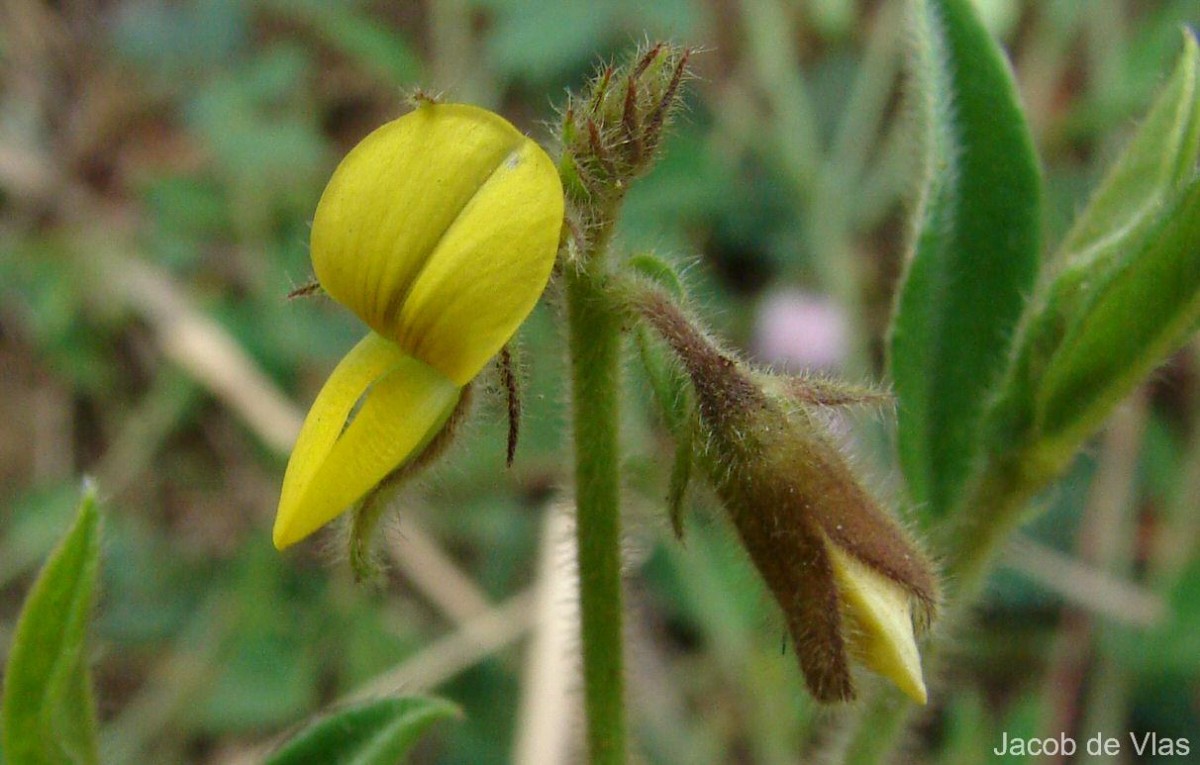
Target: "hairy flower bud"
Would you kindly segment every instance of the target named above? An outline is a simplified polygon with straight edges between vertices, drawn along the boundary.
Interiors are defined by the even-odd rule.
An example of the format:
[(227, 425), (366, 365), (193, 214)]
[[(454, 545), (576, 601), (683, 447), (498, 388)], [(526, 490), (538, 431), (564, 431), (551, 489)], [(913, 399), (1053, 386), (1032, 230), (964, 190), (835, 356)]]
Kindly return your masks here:
[[(929, 626), (937, 606), (938, 584), (924, 555), (860, 483), (848, 462), (799, 395), (781, 399), (766, 392), (753, 374), (715, 347), (664, 294), (648, 289), (638, 299), (639, 312), (676, 353), (692, 383), (704, 445), (695, 452), (732, 521), (742, 543), (784, 613), (809, 690), (821, 701), (846, 701), (855, 697), (850, 658), (893, 681), (903, 692), (923, 703), (926, 696), (915, 637)], [(815, 397), (831, 397), (829, 390), (821, 390)]]
[(621, 67), (603, 67), (581, 96), (571, 98), (564, 115), (562, 130), (563, 154), (559, 166), (571, 204), (582, 209), (586, 219), (588, 210), (603, 210), (622, 198), (630, 182), (652, 166), (666, 127), (680, 103), (680, 86), (686, 75), (690, 50), (664, 43), (659, 43), (640, 51)]

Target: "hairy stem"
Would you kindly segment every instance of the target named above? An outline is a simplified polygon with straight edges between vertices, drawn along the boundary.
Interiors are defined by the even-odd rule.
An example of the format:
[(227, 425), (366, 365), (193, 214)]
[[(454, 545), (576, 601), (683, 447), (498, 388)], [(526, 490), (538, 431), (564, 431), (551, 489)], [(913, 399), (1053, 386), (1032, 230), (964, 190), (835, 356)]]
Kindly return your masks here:
[(1040, 462), (1029, 455), (1023, 454), (1018, 456), (1000, 457), (992, 456), (985, 464), (979, 478), (956, 514), (964, 522), (951, 528), (953, 536), (941, 546), (948, 552), (944, 571), (952, 589), (951, 617), (956, 616), (970, 608), (979, 595), (998, 551), (1022, 520), (1024, 510), (1038, 490), (1058, 471), (1057, 467), (1036, 469)]
[(622, 614), (621, 600), (618, 431), (619, 413), (619, 362), (621, 319), (605, 290), (597, 258), (590, 258), (585, 269), (565, 268), (573, 407), (573, 428), (575, 444), (578, 559), (582, 650), (589, 758), (592, 765), (625, 765), (625, 740)]

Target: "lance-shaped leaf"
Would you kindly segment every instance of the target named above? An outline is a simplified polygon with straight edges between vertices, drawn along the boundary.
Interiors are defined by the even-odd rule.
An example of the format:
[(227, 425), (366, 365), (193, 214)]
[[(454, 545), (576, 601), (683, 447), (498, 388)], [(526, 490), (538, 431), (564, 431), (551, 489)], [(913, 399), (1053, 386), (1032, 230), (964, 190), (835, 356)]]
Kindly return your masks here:
[(27, 597), (20, 616), (5, 671), (2, 720), (5, 757), (14, 765), (56, 765), (60, 763), (97, 764), (96, 719), (87, 660), (86, 636), (99, 565), (100, 523), (93, 489), (86, 489), (73, 527), (51, 555)]
[(1092, 293), (1045, 371), (1036, 402), (1037, 427), (1043, 441), (1070, 449), (1100, 424), (1115, 404), (1195, 331), (1200, 315), (1200, 177), (1190, 184), (1180, 198), (1164, 210), (1143, 241)]
[(283, 745), (266, 760), (266, 765), (306, 765), (310, 763), (338, 763), (342, 765), (393, 765), (402, 759), (431, 724), (461, 714), (457, 706), (439, 698), (411, 697), (378, 700), (343, 708), (313, 723)]
[[(1103, 267), (1121, 254), (1122, 246), (1155, 221), (1165, 201), (1175, 196), (1194, 175), (1200, 147), (1200, 101), (1197, 81), (1200, 57), (1195, 38), (1186, 30), (1183, 35), (1184, 48), (1175, 69), (1130, 143), (1111, 168), (1060, 246), (1058, 257), (1062, 258), (1066, 269), (1073, 272), (1098, 266)], [(1083, 276), (1074, 276), (1074, 284)]]
[(979, 425), (983, 410), (1009, 357), (1011, 337), (1036, 275), (1040, 242), (1040, 175), (1030, 136), (1004, 55), (979, 20), (969, 0), (917, 0), (913, 3), (915, 44), (912, 63), (918, 117), (925, 123), (926, 169), (913, 243), (891, 328), (890, 364), (898, 401), (898, 435), (901, 460), (913, 498), (937, 516), (951, 509), (969, 474), (979, 443)]
[[(999, 438), (999, 448), (1016, 449), (1037, 441), (1044, 436), (1083, 438), (1114, 402), (1176, 342), (1154, 345), (1150, 338), (1166, 328), (1152, 326), (1144, 312), (1175, 311), (1153, 294), (1146, 295), (1155, 305), (1125, 305), (1112, 319), (1128, 325), (1122, 330), (1114, 326), (1113, 348), (1098, 336), (1095, 311), (1112, 310), (1116, 295), (1124, 289), (1146, 289), (1146, 283), (1120, 285), (1116, 282), (1152, 278), (1133, 275), (1142, 268), (1186, 269), (1187, 253), (1159, 252), (1168, 263), (1134, 265), (1164, 234), (1173, 216), (1189, 214), (1179, 201), (1194, 176), (1200, 145), (1200, 50), (1191, 34), (1184, 33), (1184, 48), (1179, 63), (1124, 152), (1114, 164), (1061, 244), (1054, 260), (1056, 271), (1036, 302), (1037, 307), (1021, 335), (1018, 354), (995, 414), (992, 433)], [(1099, 373), (1099, 366), (1117, 363), (1118, 357), (1134, 366), (1124, 371), (1108, 370), (1109, 379), (1078, 380), (1077, 375)], [(1060, 458), (1068, 457), (1074, 446), (1061, 442)], [(1186, 275), (1175, 273), (1185, 281), (1169, 286), (1174, 290), (1185, 290)], [(1080, 359), (1078, 353), (1097, 351), (1095, 359)], [(1152, 361), (1144, 355), (1151, 352), (1161, 354)], [(1127, 378), (1119, 385), (1113, 374)], [(1094, 341), (1106, 347), (1091, 348)]]

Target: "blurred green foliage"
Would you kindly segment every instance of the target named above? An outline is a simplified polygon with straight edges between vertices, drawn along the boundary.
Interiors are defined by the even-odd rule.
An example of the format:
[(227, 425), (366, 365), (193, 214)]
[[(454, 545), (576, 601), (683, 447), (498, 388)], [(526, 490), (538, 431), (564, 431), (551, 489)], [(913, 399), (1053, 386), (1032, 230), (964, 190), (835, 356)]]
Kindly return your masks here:
[[(108, 507), (94, 656), (103, 761), (221, 763), (263, 756), (282, 734), (396, 666), (428, 668), (431, 648), (464, 628), (430, 588), (400, 566), (382, 589), (358, 588), (317, 543), (277, 556), (267, 536), (286, 454), (204, 370), (282, 392), (297, 416), (361, 330), (348, 312), (323, 299), (285, 301), (284, 294), (308, 279), (307, 223), (335, 161), (370, 129), (403, 111), (403, 92), (417, 85), (496, 108), (541, 140), (564, 88), (579, 86), (597, 62), (645, 38), (667, 36), (702, 48), (687, 113), (670, 137), (662, 164), (630, 192), (619, 242), (688, 264), (689, 288), (733, 345), (758, 354), (763, 297), (800, 290), (834, 296), (853, 330), (842, 371), (852, 378), (877, 377), (915, 171), (900, 72), (904, 25), (889, 3), (841, 0), (807, 2), (439, 0), (326, 4), (310, 0), (121, 0), (64, 4), (8, 3), (0, 19), (0, 653), (9, 651), (19, 602), (73, 511), (80, 474), (93, 474)], [(1014, 736), (1082, 729), (1102, 707), (1119, 728), (1188, 737), (1200, 752), (1200, 553), (1200, 369), (1194, 349), (1183, 353), (1137, 397), (1136, 464), (1120, 519), (1131, 548), (1111, 572), (1165, 607), (1155, 625), (1091, 615), (1052, 582), (1008, 570), (994, 580), (976, 639), (965, 642), (918, 742), (921, 762), (983, 762), (1003, 730)], [(684, 547), (673, 542), (663, 508), (671, 462), (664, 426), (651, 415), (649, 384), (631, 373), (627, 413), (632, 653), (640, 657), (630, 696), (637, 746), (649, 763), (794, 762), (821, 746), (831, 720), (813, 709), (766, 596), (705, 492), (693, 492)], [(978, 0), (1009, 53), (1046, 175), (1046, 244), (1053, 248), (1167, 74), (1180, 45), (1179, 25), (1200, 22), (1195, 0)], [(522, 331), (525, 414), (517, 465), (505, 472), (503, 405), (487, 394), (451, 458), (406, 498), (391, 537), (400, 556), (418, 524), (493, 606), (535, 584), (542, 519), (566, 483), (561, 341), (552, 310), (541, 308)], [(519, 735), (525, 643), (510, 640), (430, 676), (428, 690), (460, 703), (465, 720), (437, 727), (413, 759), (449, 763), (506, 762)], [(1076, 558), (1096, 528), (1093, 487), (1109, 446), (1097, 445), (1045, 499), (1054, 509), (1024, 533), (1046, 548)], [(251, 362), (251, 380), (202, 343), (171, 351), (172, 323), (185, 314), (213, 320)], [(866, 418), (855, 424), (869, 454), (890, 455), (886, 429)], [(170, 299), (137, 286), (144, 266)], [(896, 466), (880, 459), (881, 484), (896, 483)]]

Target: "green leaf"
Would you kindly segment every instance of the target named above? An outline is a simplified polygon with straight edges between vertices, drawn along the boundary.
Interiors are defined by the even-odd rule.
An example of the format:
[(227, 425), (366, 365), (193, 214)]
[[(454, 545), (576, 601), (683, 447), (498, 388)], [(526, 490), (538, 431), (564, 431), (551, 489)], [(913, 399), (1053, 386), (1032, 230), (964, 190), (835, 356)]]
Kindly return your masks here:
[(672, 264), (652, 253), (640, 253), (629, 258), (628, 263), (630, 269), (640, 274), (652, 282), (657, 286), (667, 291), (669, 295), (677, 300), (682, 300), (685, 296), (685, 291), (681, 277)]
[(682, 541), (684, 536), (684, 523), (683, 518), (684, 504), (695, 458), (693, 441), (696, 428), (692, 425), (683, 427), (676, 437), (677, 443), (670, 479), (667, 501), (668, 514), (676, 539)]
[[(1184, 330), (1173, 325), (1188, 315), (1188, 268), (1195, 255), (1188, 250), (1187, 216), (1192, 215), (1184, 201), (1200, 154), (1200, 52), (1192, 35), (1184, 33), (1184, 49), (1173, 74), (1150, 109), (1148, 115), (1068, 233), (1055, 256), (1056, 272), (1047, 284), (1022, 335), (1013, 368), (997, 406), (993, 429), (1003, 450), (1025, 448), (1046, 438), (1058, 442), (1039, 445), (1045, 451), (1058, 453), (1054, 463), (1061, 463), (1105, 416), (1113, 404), (1183, 339)], [(1175, 244), (1166, 245), (1162, 237), (1172, 238)]]
[[(1184, 31), (1184, 48), (1173, 73), (1133, 138), (1091, 198), (1060, 246), (1059, 253), (1069, 271), (1088, 270), (1119, 255), (1127, 244), (1157, 218), (1163, 203), (1179, 191), (1193, 175), (1200, 147), (1200, 101), (1197, 97), (1200, 52), (1192, 35)], [(1084, 277), (1077, 274), (1076, 282)]]
[(1131, 250), (1121, 264), (1095, 288), (1048, 365), (1036, 401), (1037, 430), (1043, 440), (1072, 448), (1098, 426), (1120, 399), (1192, 334), (1200, 318), (1200, 177), (1189, 184), (1183, 195), (1166, 209), (1150, 227), (1140, 246)]
[(683, 517), (684, 504), (691, 477), (694, 458), (696, 421), (695, 407), (690, 381), (674, 357), (667, 352), (663, 344), (654, 338), (645, 327), (639, 327), (634, 334), (642, 363), (667, 427), (676, 441), (676, 450), (672, 466), (667, 501), (668, 513), (676, 538), (682, 540), (684, 532)]
[(377, 700), (340, 709), (310, 725), (267, 758), (266, 765), (306, 765), (310, 763), (328, 763), (332, 765), (394, 765), (403, 758), (432, 722), (461, 715), (459, 708), (450, 702), (438, 698), (410, 697)]
[(912, 63), (918, 115), (924, 122), (927, 158), (915, 235), (891, 330), (890, 365), (898, 402), (898, 437), (901, 461), (913, 499), (935, 517), (952, 509), (980, 448), (979, 427), (984, 407), (1009, 357), (1011, 337), (1037, 273), (1040, 240), (1041, 179), (1030, 136), (1004, 55), (978, 19), (969, 0), (916, 0)]
[[(640, 357), (665, 422), (677, 444), (671, 470), (669, 487), (666, 501), (668, 514), (674, 534), (681, 541), (684, 536), (683, 512), (695, 457), (697, 421), (691, 383), (674, 356), (643, 326), (634, 333)], [(651, 256), (642, 255), (631, 259), (630, 264), (633, 268), (665, 288), (676, 298), (683, 297), (683, 288), (677, 274), (670, 266)]]
[(16, 630), (5, 673), (2, 721), (4, 749), (10, 765), (32, 765), (97, 762), (96, 719), (87, 660), (86, 636), (99, 566), (100, 522), (93, 488), (87, 487), (81, 501), (74, 525), (51, 555), (25, 601)]
[(691, 389), (691, 382), (674, 356), (669, 353), (665, 345), (659, 341), (644, 327), (639, 327), (634, 334), (640, 357), (656, 401), (659, 406), (668, 429), (676, 439), (682, 439), (685, 430), (691, 427), (695, 409)]

